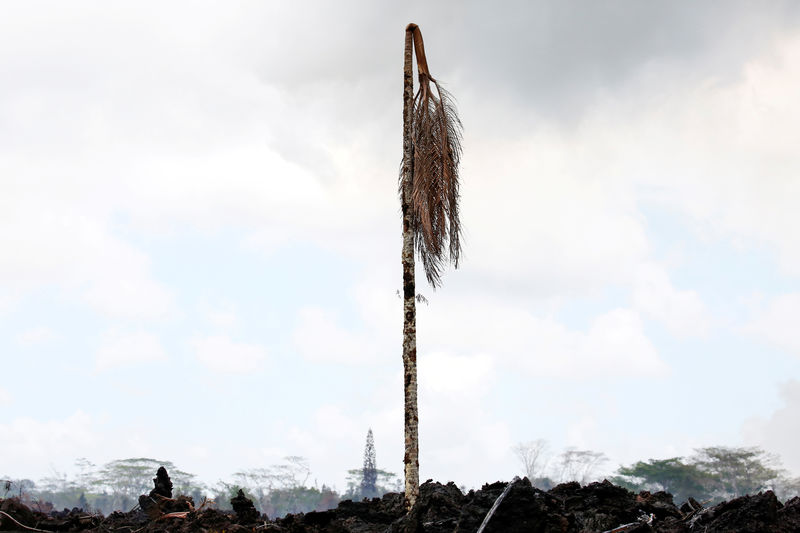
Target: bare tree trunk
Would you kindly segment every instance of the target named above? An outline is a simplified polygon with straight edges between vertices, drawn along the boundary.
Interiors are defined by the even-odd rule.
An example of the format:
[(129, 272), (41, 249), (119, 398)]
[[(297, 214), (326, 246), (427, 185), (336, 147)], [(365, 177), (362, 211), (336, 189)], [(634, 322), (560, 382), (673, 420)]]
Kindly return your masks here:
[(404, 309), (403, 346), (405, 416), (405, 448), (404, 463), (405, 485), (405, 503), (407, 510), (413, 506), (419, 493), (418, 426), (417, 391), (416, 336), (414, 239), (411, 204), (414, 151), (412, 137), (413, 87), (412, 42), (412, 33), (416, 25), (411, 24), (406, 28), (405, 41), (403, 111), (403, 163), (402, 167), (401, 200), (403, 220), (403, 238), (402, 253)]

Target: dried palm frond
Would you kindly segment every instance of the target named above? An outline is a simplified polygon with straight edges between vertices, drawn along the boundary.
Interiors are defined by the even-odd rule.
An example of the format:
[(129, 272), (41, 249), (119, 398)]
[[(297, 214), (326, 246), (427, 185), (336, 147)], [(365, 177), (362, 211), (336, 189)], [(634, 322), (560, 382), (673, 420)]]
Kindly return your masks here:
[(449, 260), (457, 268), (461, 250), (461, 230), (458, 207), (459, 195), (459, 166), (461, 154), (462, 125), (458, 117), (452, 97), (429, 72), (421, 33), (417, 25), (412, 24), (405, 30), (413, 32), (414, 51), (416, 55), (420, 86), (414, 99), (412, 118), (413, 161), (403, 167), (411, 170), (411, 193), (412, 229), (414, 233), (416, 250), (422, 261), (427, 279), (434, 289), (440, 285), (442, 269)]

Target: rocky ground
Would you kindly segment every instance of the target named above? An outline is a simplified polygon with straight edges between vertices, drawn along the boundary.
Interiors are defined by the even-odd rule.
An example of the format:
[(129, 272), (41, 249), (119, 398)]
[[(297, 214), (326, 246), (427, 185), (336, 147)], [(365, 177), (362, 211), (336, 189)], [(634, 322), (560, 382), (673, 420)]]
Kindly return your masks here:
[(565, 483), (545, 492), (532, 487), (527, 479), (483, 485), (482, 489), (464, 494), (452, 483), (445, 485), (429, 481), (422, 485), (419, 500), (409, 514), (404, 512), (402, 495), (393, 493), (368, 501), (343, 501), (336, 509), (289, 516), (268, 521), (241, 492), (231, 501), (234, 511), (227, 512), (195, 505), (191, 498), (171, 498), (171, 484), (166, 472), (159, 469), (153, 491), (140, 497), (139, 508), (128, 513), (115, 512), (106, 517), (73, 509), (47, 515), (27, 508), (14, 498), (0, 500), (0, 531), (64, 531), (147, 533), (162, 531), (191, 532), (229, 532), (246, 531), (300, 533), (334, 532), (339, 533), (476, 533), (499, 498), (503, 496), (486, 523), (484, 533), (530, 532), (535, 533), (646, 533), (724, 533), (800, 533), (800, 498), (793, 498), (782, 505), (771, 491), (742, 497), (707, 508), (692, 500), (677, 508), (669, 494), (663, 492), (635, 494), (607, 481), (582, 486), (577, 483)]

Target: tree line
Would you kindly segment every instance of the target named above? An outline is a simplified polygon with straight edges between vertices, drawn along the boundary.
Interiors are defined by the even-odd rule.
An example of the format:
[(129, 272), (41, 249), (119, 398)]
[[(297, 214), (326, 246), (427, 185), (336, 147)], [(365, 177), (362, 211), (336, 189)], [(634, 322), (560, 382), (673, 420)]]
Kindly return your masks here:
[(12, 479), (7, 476), (0, 476), (0, 498), (16, 497), (31, 508), (46, 512), (77, 507), (89, 511), (97, 511), (107, 515), (116, 510), (128, 511), (137, 506), (139, 495), (148, 493), (153, 487), (153, 478), (160, 465), (166, 468), (173, 483), (173, 496), (183, 495), (192, 497), (197, 506), (205, 500), (209, 506), (224, 510), (231, 510), (230, 500), (242, 489), (254, 503), (259, 511), (273, 518), (295, 513), (334, 508), (340, 501), (379, 497), (388, 492), (400, 492), (403, 486), (395, 474), (377, 468), (373, 437), (371, 429), (367, 435), (363, 467), (348, 470), (346, 491), (340, 493), (325, 484), (309, 486), (311, 471), (307, 460), (299, 456), (287, 456), (281, 463), (262, 468), (255, 468), (234, 472), (230, 481), (219, 481), (213, 486), (200, 482), (195, 475), (179, 469), (170, 461), (142, 458), (119, 459), (99, 466), (82, 457), (75, 462), (76, 472), (72, 477), (58, 471), (36, 482), (29, 479)]
[[(235, 472), (229, 481), (218, 481), (214, 486), (200, 482), (195, 475), (177, 468), (172, 462), (146, 458), (120, 459), (98, 466), (83, 458), (76, 460), (76, 473), (72, 476), (57, 472), (40, 480), (0, 478), (0, 498), (16, 497), (30, 507), (44, 511), (76, 507), (106, 515), (116, 510), (129, 511), (137, 505), (139, 495), (148, 493), (153, 488), (153, 476), (160, 465), (166, 468), (173, 482), (173, 495), (191, 496), (197, 505), (205, 500), (209, 506), (229, 511), (231, 498), (241, 489), (251, 498), (259, 511), (273, 518), (295, 513), (334, 508), (340, 501), (379, 497), (388, 492), (403, 492), (403, 483), (395, 474), (377, 468), (372, 430), (367, 435), (362, 467), (347, 470), (347, 488), (342, 492), (323, 484), (310, 486), (311, 472), (308, 461), (301, 456), (287, 456), (280, 464)], [(691, 497), (701, 502), (714, 503), (765, 490), (774, 490), (781, 500), (800, 494), (800, 478), (791, 478), (781, 466), (779, 458), (756, 447), (715, 447), (699, 448), (692, 456), (640, 461), (627, 466), (620, 466), (609, 480), (633, 491), (665, 491), (671, 493), (678, 505)], [(518, 444), (513, 449), (522, 467), (522, 471), (537, 488), (548, 490), (560, 482), (575, 481), (585, 484), (596, 479), (597, 470), (609, 459), (601, 452), (568, 448), (557, 454), (551, 454), (547, 441), (540, 439)]]
[[(772, 489), (781, 500), (800, 494), (800, 478), (792, 478), (782, 466), (779, 458), (757, 447), (735, 447), (715, 446), (697, 449), (692, 456), (661, 459), (651, 459), (619, 467), (609, 481), (634, 491), (663, 491), (671, 493), (676, 503), (680, 504), (689, 498), (713, 504), (741, 496)], [(522, 471), (536, 487), (547, 490), (559, 482), (574, 481), (585, 483), (594, 480), (596, 469), (608, 460), (603, 453), (568, 448), (559, 454), (551, 454), (546, 440), (539, 439), (518, 444), (512, 448), (522, 467)]]

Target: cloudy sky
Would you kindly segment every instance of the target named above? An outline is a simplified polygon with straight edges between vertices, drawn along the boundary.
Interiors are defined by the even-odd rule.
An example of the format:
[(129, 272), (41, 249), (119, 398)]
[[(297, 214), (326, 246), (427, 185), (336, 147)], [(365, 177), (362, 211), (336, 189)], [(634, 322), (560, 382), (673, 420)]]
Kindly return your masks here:
[(97, 462), (140, 456), (166, 459), (212, 483), (244, 468), (269, 466), (287, 455), (307, 456), (315, 479), (343, 489), (346, 469), (360, 466), (367, 428), (374, 429), (379, 468), (402, 473), (401, 240), (397, 177), (401, 153), (403, 27), (412, 20), (422, 28), (431, 71), (456, 97), (464, 127), (462, 219), (465, 229), (464, 262), (434, 294), (419, 276), (419, 290), (431, 302), (418, 313), (422, 477), (472, 486), (513, 476), (521, 470), (510, 448), (517, 442), (544, 437), (555, 453), (568, 446), (607, 453), (606, 472), (637, 460), (690, 454), (697, 446), (758, 445), (781, 455), (787, 469), (800, 474), (800, 327), (800, 209), (800, 98), (800, 9), (793, 3), (553, 2), (375, 2), (5, 2), (0, 34), (0, 473), (37, 479), (56, 469), (69, 472), (78, 456)]

